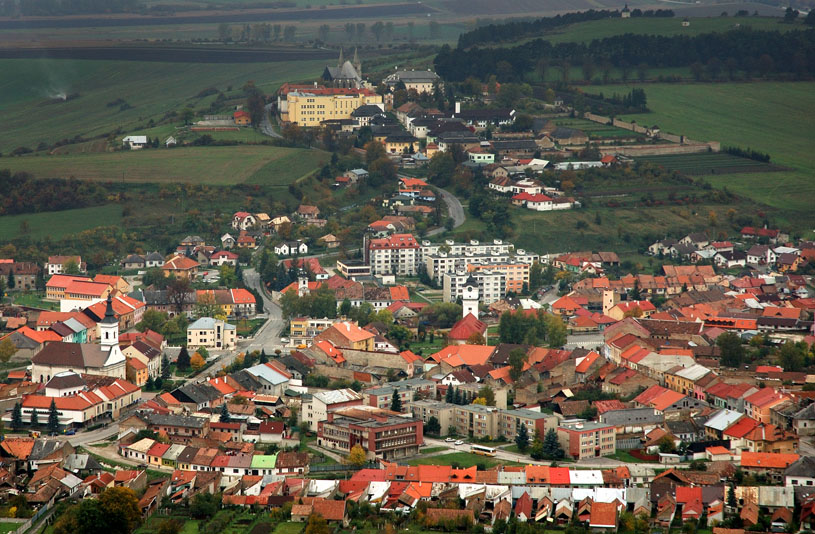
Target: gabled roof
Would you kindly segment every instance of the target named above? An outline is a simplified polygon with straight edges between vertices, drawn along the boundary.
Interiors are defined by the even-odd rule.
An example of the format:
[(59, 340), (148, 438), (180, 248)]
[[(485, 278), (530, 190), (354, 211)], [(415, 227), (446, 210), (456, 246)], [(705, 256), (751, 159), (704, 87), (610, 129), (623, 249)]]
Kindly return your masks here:
[(785, 469), (800, 458), (799, 454), (769, 453), (763, 453), (743, 451), (741, 457), (741, 466), (751, 468), (778, 469)]

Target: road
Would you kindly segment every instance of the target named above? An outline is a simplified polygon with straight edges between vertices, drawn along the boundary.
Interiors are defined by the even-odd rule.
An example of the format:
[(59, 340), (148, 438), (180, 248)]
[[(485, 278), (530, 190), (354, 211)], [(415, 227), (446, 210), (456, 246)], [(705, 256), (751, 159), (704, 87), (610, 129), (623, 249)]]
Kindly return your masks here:
[[(434, 188), (442, 197), (448, 208), (448, 214), (453, 220), (453, 228), (456, 228), (460, 226), (465, 222), (466, 218), (462, 204), (456, 196), (444, 189), (438, 188)], [(442, 227), (430, 231), (426, 234), (429, 236), (435, 235), (446, 231), (446, 228)]]
[(261, 281), (258, 273), (252, 268), (247, 268), (242, 270), (245, 284), (256, 291), (260, 295), (263, 302), (263, 308), (268, 317), (267, 321), (256, 333), (253, 339), (249, 340), (245, 344), (241, 345), (241, 349), (251, 351), (272, 348), (282, 347), (279, 334), (285, 326), (281, 308), (275, 303), (271, 299)]
[[(636, 465), (642, 467), (655, 468), (659, 468), (661, 464), (649, 463), (628, 463), (610, 458), (601, 457), (597, 458), (585, 459), (574, 462), (563, 463), (563, 466), (571, 466), (583, 468), (602, 468), (606, 469), (626, 465)], [(429, 457), (442, 455), (454, 452), (470, 452), (470, 444), (465, 442), (462, 446), (439, 439), (429, 438), (424, 435), (424, 447), (447, 447), (447, 450), (431, 453), (425, 456)], [(527, 455), (510, 452), (497, 447), (495, 458), (502, 460), (534, 465), (550, 465), (552, 461), (539, 461), (533, 460)]]
[(278, 138), (283, 138), (278, 132), (274, 130), (273, 126), (270, 120), (270, 116), (272, 108), (274, 105), (274, 103), (270, 103), (265, 106), (265, 111), (263, 120), (260, 126), (260, 131), (264, 134), (271, 137)]

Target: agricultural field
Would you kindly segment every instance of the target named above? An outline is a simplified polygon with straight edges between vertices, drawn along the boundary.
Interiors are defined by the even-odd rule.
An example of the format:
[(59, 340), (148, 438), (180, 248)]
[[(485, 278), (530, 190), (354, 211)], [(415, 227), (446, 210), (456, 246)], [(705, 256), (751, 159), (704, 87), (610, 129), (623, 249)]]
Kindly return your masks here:
[(667, 169), (677, 171), (687, 175), (710, 175), (738, 173), (770, 172), (783, 170), (783, 168), (766, 163), (725, 153), (721, 152), (718, 153), (709, 153), (657, 156), (646, 156), (634, 158), (638, 161), (645, 162), (661, 166)]
[[(690, 26), (684, 28), (681, 24), (684, 17), (678, 15), (672, 18), (639, 18), (598, 20), (579, 23), (555, 30), (551, 30), (543, 34), (542, 38), (554, 43), (567, 42), (586, 42), (627, 33), (640, 34), (652, 34), (669, 36), (676, 35), (686, 35), (693, 36), (706, 33), (727, 31), (741, 27), (749, 27), (755, 30), (775, 30), (786, 31), (805, 28), (802, 23), (792, 24), (783, 24), (780, 17), (734, 17), (736, 9), (731, 6), (722, 5), (721, 11), (731, 10), (730, 17), (695, 17), (689, 19)], [(671, 8), (674, 6), (666, 5), (662, 9)]]
[(124, 133), (145, 128), (150, 119), (157, 121), (170, 112), (177, 112), (188, 106), (198, 110), (207, 110), (216, 96), (196, 97), (202, 90), (212, 87), (225, 92), (229, 98), (242, 96), (241, 87), (249, 80), (253, 80), (267, 94), (273, 93), (283, 82), (311, 79), (319, 75), (325, 64), (325, 60), (310, 60), (279, 62), (214, 64), (210, 63), (172, 63), (136, 61), (27, 59), (2, 59), (0, 63), (0, 107), (0, 153), (7, 154), (20, 145), (35, 149), (41, 141), (48, 145), (60, 140), (80, 136), (87, 139), (112, 132), (119, 128)]
[(230, 185), (244, 183), (273, 186), (287, 185), (317, 170), (326, 158), (322, 151), (257, 145), (253, 146), (240, 145), (236, 146), (222, 146), (166, 148), (84, 154), (28, 156), (0, 160), (0, 165), (13, 171), (26, 171), (38, 178), (69, 177), (86, 180), (123, 183), (174, 183), (181, 182), (214, 185)]
[(56, 239), (69, 234), (74, 234), (93, 227), (119, 225), (122, 220), (122, 207), (115, 204), (111, 204), (102, 206), (67, 210), (16, 215), (8, 215), (0, 217), (0, 236), (8, 236), (24, 235), (36, 240), (48, 237)]
[[(803, 237), (814, 237), (809, 233), (815, 221), (811, 200), (815, 197), (815, 182), (811, 179), (815, 170), (815, 155), (810, 148), (815, 135), (815, 82), (754, 82), (750, 83), (683, 84), (643, 84), (652, 113), (628, 116), (624, 119), (657, 124), (665, 131), (704, 141), (715, 140), (726, 146), (748, 147), (771, 155), (771, 162), (793, 170), (769, 173), (755, 172), (744, 174), (720, 174), (705, 176), (704, 180), (715, 186), (750, 198), (772, 209), (775, 222), (806, 232)], [(608, 87), (622, 93), (629, 91), (635, 85)]]

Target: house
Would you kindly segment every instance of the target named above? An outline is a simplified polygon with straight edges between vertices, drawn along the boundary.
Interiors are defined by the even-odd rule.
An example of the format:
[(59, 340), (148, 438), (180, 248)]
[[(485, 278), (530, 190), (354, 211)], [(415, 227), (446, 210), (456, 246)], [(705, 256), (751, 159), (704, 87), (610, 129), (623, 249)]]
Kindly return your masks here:
[(62, 274), (66, 272), (66, 266), (73, 266), (78, 272), (72, 274), (85, 273), (86, 271), (86, 264), (82, 261), (81, 256), (68, 256), (58, 255), (56, 256), (49, 256), (45, 266), (45, 271), (48, 276), (58, 274)]
[(298, 208), (295, 213), (295, 215), (303, 219), (309, 220), (318, 218), (320, 213), (320, 209), (316, 206), (302, 204)]
[(176, 255), (164, 263), (161, 268), (166, 277), (174, 276), (177, 278), (183, 278), (194, 279), (198, 273), (199, 263), (196, 261), (184, 256)]
[(123, 147), (133, 150), (141, 149), (147, 146), (148, 143), (147, 136), (139, 135), (132, 135), (128, 136), (125, 136), (122, 140)]
[(317, 240), (323, 243), (325, 247), (329, 249), (338, 248), (340, 245), (340, 241), (337, 237), (332, 234), (328, 234), (321, 237)]
[(145, 268), (145, 260), (143, 256), (136, 254), (132, 254), (124, 259), (121, 264), (123, 269), (128, 270), (136, 270)]
[(251, 115), (247, 111), (239, 110), (233, 113), (233, 119), (235, 124), (239, 126), (249, 126), (252, 124)]
[(245, 231), (250, 229), (256, 226), (258, 222), (254, 214), (242, 211), (234, 213), (232, 220), (232, 229), (240, 231)]
[(783, 482), (786, 469), (801, 457), (797, 454), (767, 453), (760, 453), (744, 451), (741, 456), (741, 468), (747, 473), (758, 475), (765, 475), (773, 483)]
[(279, 256), (290, 256), (306, 254), (308, 253), (308, 247), (305, 242), (299, 240), (295, 241), (286, 241), (274, 247), (275, 254)]
[(223, 350), (230, 350), (236, 348), (236, 327), (224, 321), (208, 317), (202, 317), (187, 327), (187, 346), (195, 348), (198, 347), (204, 347), (208, 349)]

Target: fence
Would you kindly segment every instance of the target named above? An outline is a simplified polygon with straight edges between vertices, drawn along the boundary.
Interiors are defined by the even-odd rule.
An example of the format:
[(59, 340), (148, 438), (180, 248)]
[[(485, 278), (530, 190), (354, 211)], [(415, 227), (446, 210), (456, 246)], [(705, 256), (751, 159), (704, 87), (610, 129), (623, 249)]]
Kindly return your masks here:
[(630, 439), (618, 439), (616, 442), (616, 449), (626, 450), (639, 449), (642, 445), (642, 441), (638, 438), (634, 438)]

